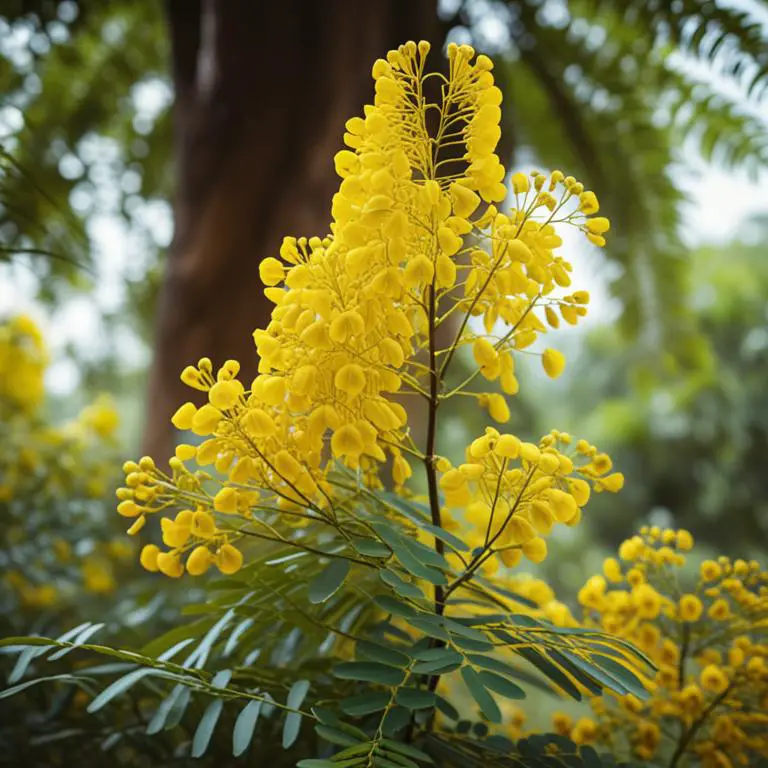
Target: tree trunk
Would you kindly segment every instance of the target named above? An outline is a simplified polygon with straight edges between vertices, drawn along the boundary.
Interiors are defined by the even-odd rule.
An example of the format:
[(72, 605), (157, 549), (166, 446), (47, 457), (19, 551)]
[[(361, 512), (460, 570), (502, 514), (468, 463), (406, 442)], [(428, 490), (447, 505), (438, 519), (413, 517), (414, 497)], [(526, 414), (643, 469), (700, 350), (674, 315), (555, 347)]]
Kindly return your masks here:
[(241, 362), (246, 387), (256, 372), (256, 353), (250, 334), (268, 322), (270, 307), (263, 296), (258, 274), (259, 260), (277, 254), (283, 235), (325, 235), (328, 231), (331, 197), (338, 183), (333, 170), (333, 155), (340, 148), (344, 122), (373, 98), (370, 69), (374, 60), (408, 39), (429, 39), (438, 47), (444, 38), (434, 0), (280, 0), (276, 2), (221, 0), (167, 0), (175, 91), (175, 142), (177, 177), (175, 232), (159, 303), (154, 361), (151, 369), (144, 450), (160, 459), (171, 451), (173, 434), (169, 418), (178, 406), (195, 394), (178, 380), (182, 367), (208, 355), (216, 365), (231, 357)]

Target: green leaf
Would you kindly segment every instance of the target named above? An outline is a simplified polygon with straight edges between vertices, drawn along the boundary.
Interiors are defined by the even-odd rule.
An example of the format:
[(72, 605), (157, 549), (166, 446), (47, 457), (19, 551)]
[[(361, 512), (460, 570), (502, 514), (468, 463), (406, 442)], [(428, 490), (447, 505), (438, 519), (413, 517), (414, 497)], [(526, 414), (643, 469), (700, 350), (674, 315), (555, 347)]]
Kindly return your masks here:
[(450, 565), (444, 556), (413, 538), (403, 538), (404, 544), (418, 560), (434, 568), (451, 572), (452, 570)]
[(373, 526), (382, 539), (387, 543), (405, 569), (414, 576), (427, 580), (434, 584), (443, 584), (447, 583), (446, 577), (438, 568), (450, 569), (447, 561), (435, 552), (413, 540), (403, 536), (390, 525), (386, 523), (376, 522)]
[(410, 520), (419, 525), (426, 523), (431, 519), (431, 513), (429, 507), (424, 504), (404, 499), (401, 495), (390, 491), (386, 491), (380, 495), (388, 503), (403, 514)]
[(514, 676), (518, 673), (515, 668), (492, 656), (474, 654), (470, 654), (466, 657), (472, 664), (495, 672), (507, 676)]
[(402, 668), (407, 667), (410, 662), (410, 657), (404, 653), (389, 647), (366, 641), (358, 641), (355, 647), (356, 653), (361, 654), (369, 660), (375, 661), (395, 667)]
[(402, 544), (400, 544), (394, 548), (396, 556), (403, 567), (414, 576), (429, 582), (435, 585), (443, 585), (447, 584), (447, 578), (445, 574), (437, 569), (425, 564), (412, 552), (410, 548)]
[[(631, 693), (643, 699), (648, 697), (648, 692), (639, 679), (627, 669), (613, 660), (605, 656), (601, 656), (599, 662), (594, 656), (587, 660), (572, 652), (564, 649), (558, 653), (561, 663), (566, 659), (564, 666), (583, 684), (591, 690), (590, 684), (599, 689), (601, 686), (622, 695)], [(582, 680), (581, 671), (588, 679), (589, 685)], [(572, 663), (576, 669), (568, 668), (567, 662)]]
[(420, 527), (425, 531), (452, 547), (456, 551), (463, 552), (470, 551), (470, 546), (456, 536), (443, 529), (428, 523), (419, 523)]
[(292, 685), (289, 691), (286, 702), (287, 706), (293, 709), (300, 709), (303, 702), (309, 689), (310, 685), (309, 680), (299, 680)]
[[(94, 713), (118, 696), (124, 693), (143, 678), (156, 672), (152, 667), (136, 669), (115, 681), (105, 689), (87, 706), (87, 713)], [(188, 638), (177, 643), (158, 657), (158, 661), (167, 661), (195, 640), (192, 638)]]
[(313, 714), (321, 724), (331, 727), (338, 727), (340, 723), (338, 716), (331, 710), (325, 707), (319, 706), (314, 706), (310, 708)]
[[(285, 719), (282, 737), (282, 743), (283, 749), (288, 749), (296, 740), (300, 730), (302, 715), (297, 712), (289, 712)], [(293, 709), (299, 709), (309, 689), (309, 680), (299, 680), (292, 685), (289, 691), (286, 702), (287, 706)]]
[(223, 700), (217, 699), (209, 703), (204, 713), (196, 730), (193, 738), (191, 754), (192, 758), (198, 758), (202, 756), (207, 749), (214, 730), (220, 716), (223, 706)]
[(222, 657), (226, 658), (232, 654), (242, 636), (250, 627), (254, 625), (254, 619), (250, 618), (247, 618), (236, 626), (230, 634), (222, 652)]
[(492, 696), (486, 689), (479, 674), (475, 670), (470, 667), (462, 667), (461, 674), (463, 679), (470, 693), (480, 708), (484, 716), (491, 722), (497, 724), (501, 722), (501, 713), (498, 706)]
[(88, 627), (72, 639), (73, 646), (60, 649), (47, 657), (48, 661), (58, 660), (66, 655), (76, 649), (77, 646), (84, 644), (96, 633), (106, 625), (103, 623), (98, 623)]
[(422, 751), (412, 745), (399, 742), (385, 738), (381, 740), (381, 744), (388, 749), (412, 758), (418, 761), (430, 764), (434, 763), (432, 758)]
[(487, 636), (482, 632), (462, 624), (449, 618), (444, 618), (444, 624), (449, 631), (453, 634), (457, 634), (479, 642), (488, 642)]
[(455, 636), (451, 636), (453, 644), (465, 651), (472, 652), (489, 652), (493, 651), (494, 647), (492, 644), (486, 641), (478, 641), (463, 637), (459, 637)]
[(412, 626), (428, 635), (429, 636), (447, 643), (450, 641), (450, 637), (446, 629), (444, 628), (442, 618), (434, 615), (422, 614), (411, 617), (406, 617), (406, 621)]
[(166, 721), (165, 728), (169, 729), (178, 725), (181, 721), (185, 711), (191, 699), (191, 690), (184, 686), (181, 692), (176, 699), (171, 708)]
[(419, 768), (418, 764), (409, 758), (397, 753), (379, 747), (377, 750), (377, 755), (375, 765), (385, 765), (385, 763), (381, 762), (381, 757), (382, 755), (389, 765), (395, 766), (395, 768)]
[[(45, 654), (48, 649), (53, 643), (46, 638), (41, 638), (39, 642), (32, 645), (32, 643), (24, 643), (29, 646), (23, 650), (19, 656), (14, 667), (8, 677), (8, 683), (11, 684), (18, 682), (24, 675), (31, 662), (37, 657)], [(57, 642), (68, 642), (79, 633), (91, 626), (90, 622), (85, 622), (69, 630), (57, 638)]]
[(400, 764), (389, 760), (385, 757), (380, 754), (376, 754), (373, 765), (377, 768), (403, 768)]
[(87, 708), (87, 712), (94, 713), (118, 696), (126, 692), (143, 678), (152, 674), (154, 669), (148, 668), (142, 668), (133, 671), (115, 681), (105, 689), (91, 702)]
[(390, 694), (386, 692), (369, 692), (360, 695), (343, 699), (340, 703), (340, 707), (345, 714), (352, 716), (362, 716), (385, 709), (389, 703), (390, 699)]
[(156, 658), (158, 655), (182, 640), (192, 638), (197, 638), (210, 629), (216, 622), (215, 618), (207, 617), (193, 622), (179, 625), (175, 627), (149, 642), (141, 648), (141, 653), (146, 656)]
[(412, 654), (413, 658), (422, 661), (430, 661), (447, 657), (451, 660), (462, 661), (462, 656), (458, 653), (450, 648), (438, 647), (429, 647), (416, 650)]
[(241, 711), (238, 716), (233, 731), (233, 756), (238, 757), (244, 753), (248, 748), (251, 742), (260, 713), (262, 705), (262, 700), (251, 700)]
[(337, 665), (333, 670), (333, 674), (339, 678), (367, 682), (378, 683), (389, 686), (399, 685), (403, 682), (405, 675), (403, 671), (387, 665), (376, 662), (347, 662)]
[(177, 700), (183, 690), (189, 690), (183, 685), (179, 684), (174, 687), (169, 695), (161, 702), (147, 726), (146, 733), (149, 735), (153, 735), (161, 731), (165, 725), (169, 714)]
[(337, 559), (330, 562), (328, 566), (309, 584), (309, 599), (311, 603), (316, 604), (322, 603), (329, 599), (343, 584), (350, 570), (350, 562), (344, 559)]
[(480, 679), (484, 686), (510, 699), (522, 699), (526, 698), (526, 693), (522, 688), (505, 678), (493, 672), (487, 671), (481, 671), (479, 674)]
[(629, 669), (612, 659), (600, 656), (598, 661), (594, 655), (592, 658), (593, 662), (616, 679), (626, 688), (628, 692), (643, 700), (647, 699), (651, 694), (640, 679)]
[(405, 708), (400, 706), (396, 706), (388, 710), (383, 720), (382, 725), (383, 733), (387, 736), (392, 736), (410, 724), (411, 720), (411, 712)]
[(456, 670), (461, 666), (462, 661), (462, 657), (453, 651), (448, 651), (454, 655), (453, 659), (441, 658), (429, 661), (419, 662), (412, 667), (413, 674), (446, 674)]
[(232, 678), (232, 670), (221, 670), (214, 675), (211, 681), (211, 687), (225, 689)]
[(459, 712), (448, 700), (438, 694), (436, 696), (436, 704), (439, 711), (448, 718), (455, 721), (459, 720)]
[(491, 652), (494, 647), (483, 632), (464, 625), (447, 617), (443, 623), (450, 633), (452, 641), (457, 645), (462, 648), (469, 651)]
[(327, 742), (341, 746), (353, 746), (359, 744), (358, 740), (343, 732), (334, 728), (320, 724), (315, 726), (316, 733)]
[(411, 710), (424, 709), (434, 707), (436, 703), (436, 697), (434, 693), (430, 691), (413, 688), (401, 688), (396, 695), (396, 702), (401, 705)]
[(380, 579), (399, 594), (404, 597), (419, 600), (424, 597), (422, 590), (414, 584), (404, 580), (391, 570), (380, 570), (379, 575)]
[(335, 765), (337, 760), (352, 757), (368, 756), (371, 750), (372, 745), (369, 741), (365, 741), (346, 748), (337, 753), (333, 757), (334, 763)]
[(384, 544), (374, 539), (354, 539), (351, 543), (357, 551), (365, 556), (376, 558), (386, 558), (390, 557), (391, 553), (390, 549)]
[(55, 675), (32, 679), (6, 689), (0, 692), (0, 699), (8, 698), (29, 688), (44, 682), (55, 681), (71, 684), (81, 685), (82, 681), (67, 672), (66, 674)]
[(195, 650), (184, 660), (184, 666), (193, 666), (198, 669), (204, 667), (210, 652), (224, 630), (235, 615), (234, 609), (230, 608), (222, 616), (207, 632)]
[(328, 760), (320, 759), (303, 759), (296, 764), (297, 768), (338, 768), (339, 763)]
[(388, 595), (380, 595), (375, 597), (374, 601), (381, 609), (391, 614), (402, 617), (414, 616), (416, 612), (414, 608)]
[(284, 723), (282, 735), (282, 743), (283, 749), (289, 749), (295, 742), (299, 735), (302, 718), (300, 714), (292, 712), (287, 714)]
[(582, 697), (581, 693), (568, 676), (554, 664), (533, 648), (523, 647), (514, 647), (514, 652), (526, 659), (554, 684), (559, 687), (577, 701), (581, 701)]
[[(548, 654), (554, 663), (559, 665), (562, 669), (573, 677), (580, 684), (586, 688), (591, 695), (597, 696), (601, 694), (603, 689), (601, 684), (595, 680), (602, 674), (588, 663), (567, 651), (562, 652), (558, 650), (550, 649)], [(623, 687), (618, 693), (625, 693)], [(607, 681), (611, 678), (604, 676)]]
[(337, 760), (338, 755), (336, 755), (333, 760), (317, 759), (303, 759), (296, 764), (297, 768), (353, 768), (353, 766), (359, 766), (361, 765), (360, 761), (356, 759), (352, 760)]

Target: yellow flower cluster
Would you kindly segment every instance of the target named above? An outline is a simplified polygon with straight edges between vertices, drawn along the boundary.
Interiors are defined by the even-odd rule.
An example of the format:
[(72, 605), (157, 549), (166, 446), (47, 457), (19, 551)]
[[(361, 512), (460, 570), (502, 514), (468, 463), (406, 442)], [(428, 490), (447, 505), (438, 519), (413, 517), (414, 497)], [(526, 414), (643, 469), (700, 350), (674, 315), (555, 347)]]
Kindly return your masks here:
[[(126, 465), (127, 485), (119, 491), (120, 513), (136, 519), (129, 532), (140, 531), (148, 513), (182, 507), (179, 516), (162, 524), (166, 553), (150, 545), (141, 558), (145, 566), (174, 576), (182, 573), (184, 556), (190, 573), (203, 573), (212, 562), (229, 573), (242, 560), (233, 554), (234, 521), (220, 528), (222, 514), (250, 518), (256, 508), (283, 512), (282, 522), (303, 522), (306, 509), (316, 516), (332, 515), (337, 496), (332, 474), (340, 465), (354, 472), (369, 489), (383, 487), (380, 469), (388, 463), (397, 489), (412, 475), (411, 458), (433, 463), (433, 449), (421, 450), (411, 436), (401, 396), (425, 397), (432, 410), (454, 395), (470, 395), (500, 423), (510, 418), (503, 394), (469, 389), (478, 376), (512, 396), (518, 389), (513, 356), (563, 319), (572, 325), (586, 314), (587, 291), (556, 295), (570, 284), (571, 265), (558, 254), (557, 224), (573, 225), (600, 246), (609, 221), (598, 216), (596, 195), (560, 172), (513, 175), (514, 206), (504, 211), (496, 207), (507, 196), (504, 168), (494, 151), (500, 136), (501, 92), (494, 82), (491, 60), (466, 46), (448, 46), (449, 77), (425, 70), (429, 44), (409, 42), (374, 63), (375, 102), (346, 123), (345, 145), (334, 160), (341, 182), (332, 202), (330, 232), (326, 237), (285, 238), (278, 257), (263, 258), (259, 273), (273, 307), (269, 324), (253, 333), (260, 373), (251, 383), (239, 380), (239, 363), (231, 360), (216, 369), (207, 357), (182, 371), (183, 382), (206, 395), (206, 404), (183, 403), (172, 419), (176, 428), (203, 438), (202, 443), (179, 445), (168, 476), (149, 458)], [(455, 353), (468, 346), (477, 365), (472, 375), (455, 389), (446, 388), (443, 377)], [(546, 374), (557, 377), (566, 365), (562, 353), (549, 349), (540, 354)], [(210, 491), (211, 476), (185, 467), (192, 460), (200, 467), (215, 466), (220, 490)], [(446, 348), (437, 347), (437, 329), (447, 323), (455, 338)], [(544, 556), (538, 540), (527, 547), (534, 560)], [(595, 488), (621, 484), (616, 476), (595, 481)], [(549, 467), (556, 457), (545, 452), (544, 466)]]
[(592, 490), (617, 492), (623, 487), (622, 473), (607, 474), (612, 467), (609, 457), (583, 439), (572, 447), (573, 439), (569, 434), (553, 431), (537, 444), (523, 442), (512, 434), (501, 434), (490, 426), (484, 434), (469, 445), (466, 452), (466, 462), (455, 468), (444, 458), (437, 465), (442, 472), (440, 484), (447, 507), (465, 509), (464, 518), (470, 527), (466, 539), (471, 546), (487, 548), (487, 555), (483, 562), (484, 569), (493, 573), (498, 566), (497, 553), (504, 566), (514, 567), (523, 556), (535, 563), (543, 561), (547, 554), (546, 538), (558, 522), (573, 527), (581, 521), (582, 509), (589, 499)]
[(663, 759), (665, 765), (689, 764), (691, 760), (705, 768), (729, 768), (736, 765), (753, 765), (768, 757), (768, 643), (764, 642), (768, 621), (768, 572), (762, 570), (757, 562), (722, 558), (702, 562), (696, 583), (690, 591), (682, 588), (687, 552), (693, 548), (693, 538), (687, 531), (661, 530), (653, 526), (621, 544), (618, 558), (607, 558), (603, 575), (592, 577), (578, 594), (585, 613), (585, 623), (624, 637), (645, 652), (658, 667), (653, 696), (644, 703), (630, 696), (613, 701), (605, 698), (591, 701), (596, 718), (583, 727), (561, 718), (555, 725), (578, 741), (603, 743), (617, 749), (622, 742), (641, 760)]
[[(41, 608), (53, 605), (81, 589), (102, 593), (110, 590), (115, 584), (112, 574), (112, 550), (87, 555), (75, 561), (72, 557), (72, 543), (89, 539), (97, 522), (89, 505), (106, 494), (114, 476), (112, 452), (119, 417), (112, 402), (102, 397), (85, 407), (73, 421), (53, 425), (47, 420), (44, 409), (44, 376), (48, 362), (47, 350), (41, 331), (29, 317), (19, 316), (0, 322), (0, 514), (4, 523), (8, 565), (4, 580), (14, 598), (7, 607), (0, 592), (0, 605), (10, 610), (16, 599), (25, 606)], [(126, 551), (125, 543), (115, 550)]]
[(32, 319), (24, 315), (19, 315), (0, 323), (0, 401), (7, 410), (17, 409), (27, 413), (32, 412), (40, 405), (44, 395), (43, 377), (48, 361), (46, 345), (39, 329)]

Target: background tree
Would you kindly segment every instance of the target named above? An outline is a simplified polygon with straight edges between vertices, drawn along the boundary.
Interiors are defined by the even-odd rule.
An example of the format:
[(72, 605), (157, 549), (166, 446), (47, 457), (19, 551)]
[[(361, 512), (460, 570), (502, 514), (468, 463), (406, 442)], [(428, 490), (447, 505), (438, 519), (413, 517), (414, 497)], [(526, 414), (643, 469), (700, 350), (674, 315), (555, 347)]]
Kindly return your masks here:
[[(614, 329), (604, 327), (591, 336), (590, 349), (579, 367), (583, 377), (590, 370), (590, 386), (600, 385), (602, 392), (595, 397), (601, 404), (589, 420), (602, 429), (616, 462), (628, 476), (622, 514), (606, 508), (597, 509), (593, 533), (608, 543), (619, 542), (627, 519), (686, 527), (696, 531), (698, 540), (731, 555), (748, 542), (754, 553), (760, 551), (768, 533), (768, 490), (764, 473), (752, 470), (762, 465), (768, 446), (768, 395), (766, 389), (768, 335), (765, 296), (768, 291), (768, 272), (764, 256), (768, 233), (765, 220), (751, 229), (757, 238), (750, 244), (738, 240), (724, 247), (706, 246), (692, 252), (687, 297), (680, 304), (692, 313), (707, 342), (703, 349), (704, 363), (691, 375), (664, 381), (631, 376), (633, 351), (627, 349)], [(675, 365), (674, 359), (666, 358), (667, 365)]]
[(168, 434), (167, 418), (185, 395), (177, 373), (184, 365), (215, 350), (222, 359), (237, 358), (252, 376), (256, 374), (252, 329), (267, 325), (270, 308), (259, 290), (258, 263), (263, 256), (276, 253), (287, 232), (308, 236), (326, 233), (328, 221), (327, 203), (338, 181), (330, 160), (339, 146), (345, 120), (370, 98), (370, 62), (407, 39), (433, 39), (441, 34), (433, 0), (361, 3), (348, 0), (316, 5), (298, 1), (239, 4), (172, 0), (167, 4), (172, 57), (177, 185), (175, 209), (176, 227), (158, 312), (155, 362), (151, 371), (145, 443), (150, 453), (165, 446)]
[[(248, 333), (260, 320), (259, 294), (246, 288), (260, 258), (274, 251), (282, 234), (325, 232), (326, 212), (316, 207), (330, 186), (333, 171), (323, 152), (338, 141), (347, 107), (367, 100), (363, 62), (405, 37), (466, 40), (503, 58), (506, 132), (514, 138), (506, 153), (532, 153), (538, 162), (575, 168), (609, 204), (616, 237), (607, 255), (622, 265), (624, 278), (614, 286), (624, 303), (623, 327), (652, 360), (662, 344), (690, 367), (698, 364), (691, 342), (695, 328), (674, 299), (687, 269), (678, 233), (680, 193), (669, 175), (683, 136), (691, 136), (696, 150), (727, 165), (760, 166), (766, 158), (766, 129), (757, 112), (768, 72), (768, 50), (757, 1), (741, 8), (704, 0), (665, 2), (582, 0), (563, 6), (531, 0), (462, 0), (435, 5), (431, 2), (326, 3), (316, 8), (300, 3), (231, 5), (213, 2), (169, 2), (165, 20), (157, 2), (86, 3), (18, 0), (7, 10), (1, 77), (6, 106), (24, 111), (24, 119), (5, 117), (11, 131), (5, 147), (25, 173), (9, 175), (2, 225), (3, 247), (54, 248), (86, 258), (85, 248), (67, 243), (61, 216), (74, 192), (85, 222), (99, 205), (105, 174), (89, 152), (94, 138), (114, 138), (120, 150), (110, 164), (116, 183), (114, 206), (139, 231), (146, 228), (146, 204), (170, 197), (171, 179), (176, 179), (176, 234), (166, 272), (155, 337), (158, 351), (152, 375), (148, 423), (159, 426), (178, 401), (177, 365), (216, 350), (254, 365)], [(127, 305), (142, 315), (146, 338), (150, 337), (159, 272), (149, 257), (143, 270), (132, 270)], [(167, 87), (172, 81), (176, 99), (174, 114), (161, 107), (149, 120), (138, 106), (137, 86)], [(240, 349), (224, 344), (221, 327), (242, 327)], [(58, 263), (38, 261), (42, 278), (73, 272)], [(149, 431), (145, 445), (157, 450), (170, 434)], [(48, 198), (30, 200), (30, 177), (48, 191)], [(150, 231), (143, 244), (152, 255), (162, 248)], [(315, 107), (294, 115), (302, 95)]]

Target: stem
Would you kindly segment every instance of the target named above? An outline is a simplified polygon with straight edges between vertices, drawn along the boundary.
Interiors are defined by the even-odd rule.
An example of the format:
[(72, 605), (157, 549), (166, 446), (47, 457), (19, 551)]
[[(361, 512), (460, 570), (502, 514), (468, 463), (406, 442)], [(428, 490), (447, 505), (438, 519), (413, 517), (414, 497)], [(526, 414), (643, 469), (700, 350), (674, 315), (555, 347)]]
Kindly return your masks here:
[(714, 710), (718, 706), (726, 699), (734, 687), (733, 681), (725, 690), (714, 699), (687, 731), (682, 734), (679, 742), (669, 764), (669, 768), (675, 768), (684, 754), (687, 747), (704, 724), (709, 716)]
[(495, 272), (501, 264), (507, 249), (506, 244), (503, 249), (492, 266), (482, 286), (473, 299), (463, 318), (454, 340), (440, 369), (440, 374), (444, 375), (458, 347), (465, 328), (469, 321), (472, 312), (491, 281)]
[(468, 579), (471, 578), (474, 573), (486, 559), (494, 554), (492, 548), (496, 541), (501, 535), (512, 517), (516, 512), (522, 500), (524, 493), (532, 478), (536, 469), (532, 467), (513, 505), (503, 523), (494, 536), (486, 543), (481, 551), (474, 557), (466, 571), (447, 587), (445, 594), (446, 598)]
[[(429, 502), (432, 524), (441, 528), (441, 518), (437, 478), (435, 464), (435, 451), (437, 420), (437, 410), (439, 403), (439, 395), (440, 373), (436, 366), (436, 329), (435, 325), (436, 309), (435, 281), (429, 288), (429, 338), (428, 342), (429, 348), (430, 386), (428, 406), (428, 420), (426, 446), (424, 461), (427, 477)], [(436, 615), (442, 615), (444, 608), (444, 597), (442, 585), (434, 585), (434, 606)], [(444, 542), (435, 536), (435, 550), (442, 555), (444, 551)]]

